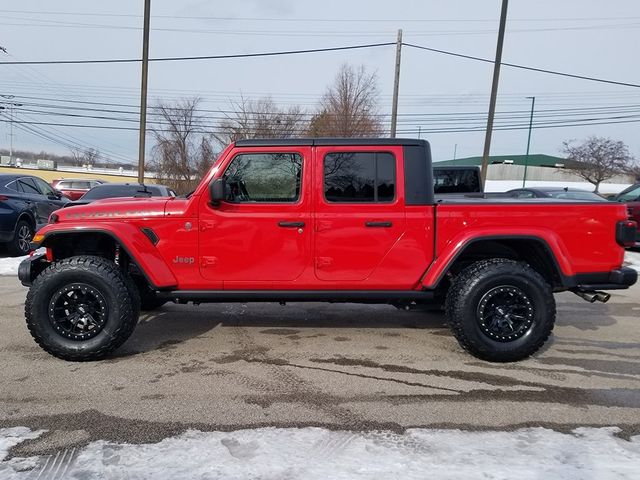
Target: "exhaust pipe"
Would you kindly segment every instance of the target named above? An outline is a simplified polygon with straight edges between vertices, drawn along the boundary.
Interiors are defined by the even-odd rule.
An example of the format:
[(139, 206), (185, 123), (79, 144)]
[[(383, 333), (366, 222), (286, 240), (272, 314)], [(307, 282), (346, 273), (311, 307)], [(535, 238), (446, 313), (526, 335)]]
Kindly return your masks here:
[(574, 291), (575, 294), (582, 298), (590, 303), (594, 303), (596, 301), (600, 302), (605, 303), (610, 299), (611, 295), (605, 292), (597, 291)]
[(596, 294), (593, 292), (574, 291), (576, 292), (573, 292), (577, 295), (590, 303), (594, 303), (596, 300)]

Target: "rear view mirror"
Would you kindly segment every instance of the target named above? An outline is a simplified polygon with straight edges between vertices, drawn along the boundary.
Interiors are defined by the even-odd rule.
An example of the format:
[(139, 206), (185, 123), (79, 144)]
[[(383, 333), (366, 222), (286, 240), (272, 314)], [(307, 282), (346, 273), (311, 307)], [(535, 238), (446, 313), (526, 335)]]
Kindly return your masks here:
[(209, 186), (211, 201), (211, 205), (215, 207), (219, 205), (221, 201), (225, 200), (226, 196), (226, 184), (225, 179), (219, 178), (212, 181)]

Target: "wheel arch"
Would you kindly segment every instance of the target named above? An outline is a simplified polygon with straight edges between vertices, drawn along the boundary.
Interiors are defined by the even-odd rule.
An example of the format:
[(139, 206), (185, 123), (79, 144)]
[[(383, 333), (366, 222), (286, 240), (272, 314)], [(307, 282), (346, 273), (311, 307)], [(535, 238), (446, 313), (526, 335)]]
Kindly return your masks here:
[(25, 220), (30, 224), (33, 229), (35, 234), (37, 225), (36, 222), (35, 218), (31, 212), (29, 211), (22, 211), (18, 216), (16, 220), (16, 225), (21, 220)]
[[(438, 273), (432, 277), (431, 288), (446, 288), (450, 274), (455, 275), (467, 266), (477, 261), (492, 258), (503, 258), (527, 262), (535, 270), (556, 290), (562, 290), (566, 284), (563, 272), (553, 249), (546, 240), (538, 236), (520, 235), (502, 235), (498, 236), (488, 236), (472, 238), (463, 244), (447, 263), (446, 266), (440, 268)], [(429, 271), (422, 282), (428, 278)]]
[[(119, 235), (109, 229), (94, 228), (84, 229), (58, 230), (47, 232), (39, 245), (51, 250), (52, 258), (56, 260), (84, 254), (99, 256), (115, 260), (116, 251), (120, 248), (120, 256), (124, 255), (128, 262), (134, 266), (135, 272), (143, 276), (151, 287), (158, 289), (174, 288), (177, 284), (175, 277), (154, 245), (150, 244), (149, 239), (138, 229), (134, 228), (132, 232), (122, 232), (127, 234), (128, 241), (124, 241), (125, 235)], [(140, 245), (140, 241), (148, 243), (148, 250), (142, 256), (134, 245)]]

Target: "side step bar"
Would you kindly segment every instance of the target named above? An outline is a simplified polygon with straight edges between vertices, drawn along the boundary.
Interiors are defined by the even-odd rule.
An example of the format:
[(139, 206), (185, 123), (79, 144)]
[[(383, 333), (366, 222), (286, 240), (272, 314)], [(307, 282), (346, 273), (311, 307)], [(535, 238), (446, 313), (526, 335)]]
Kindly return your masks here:
[(318, 301), (340, 303), (373, 303), (390, 304), (400, 301), (417, 301), (428, 302), (434, 299), (434, 291), (423, 291), (369, 290), (365, 291), (353, 290), (349, 291), (341, 290), (316, 290), (312, 291), (304, 290), (236, 290), (221, 291), (199, 290), (177, 290), (173, 291), (161, 291), (157, 293), (158, 297), (173, 301), (177, 303), (186, 303), (190, 301), (197, 303), (248, 302), (313, 302)]

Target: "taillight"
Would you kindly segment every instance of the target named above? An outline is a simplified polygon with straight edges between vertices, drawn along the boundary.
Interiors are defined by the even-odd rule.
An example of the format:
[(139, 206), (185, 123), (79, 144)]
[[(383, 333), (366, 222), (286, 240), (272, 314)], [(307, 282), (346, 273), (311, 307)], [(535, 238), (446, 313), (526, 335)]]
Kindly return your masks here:
[(8, 197), (4, 195), (0, 195), (0, 201), (4, 201), (9, 200), (9, 197)]
[(626, 248), (635, 246), (636, 240), (637, 223), (632, 220), (625, 220), (617, 222), (616, 231), (616, 240), (618, 244)]

